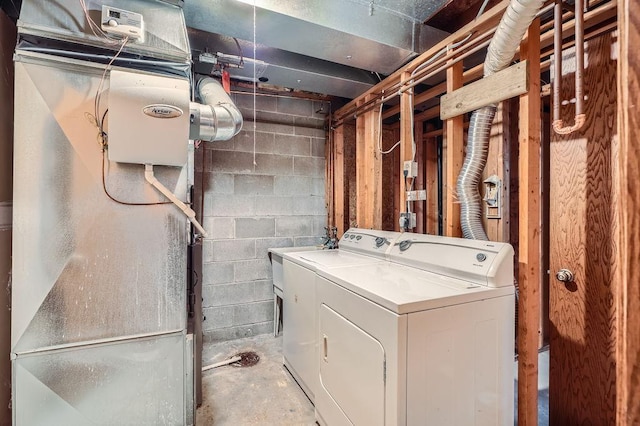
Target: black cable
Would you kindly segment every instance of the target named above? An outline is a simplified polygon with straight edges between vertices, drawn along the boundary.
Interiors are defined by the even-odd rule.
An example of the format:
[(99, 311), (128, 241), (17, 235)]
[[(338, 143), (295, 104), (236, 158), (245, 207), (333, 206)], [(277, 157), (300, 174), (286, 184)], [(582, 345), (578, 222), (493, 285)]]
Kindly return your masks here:
[(108, 192), (106, 184), (105, 162), (106, 158), (106, 146), (102, 151), (102, 184), (104, 192), (108, 198), (117, 203), (122, 205), (135, 206), (150, 206), (159, 205), (174, 204), (171, 202), (159, 202), (139, 203), (135, 203), (122, 201), (115, 198)]
[(240, 66), (244, 65), (243, 55), (243, 51), (240, 45), (238, 40), (235, 37), (233, 38), (239, 50), (240, 56)]

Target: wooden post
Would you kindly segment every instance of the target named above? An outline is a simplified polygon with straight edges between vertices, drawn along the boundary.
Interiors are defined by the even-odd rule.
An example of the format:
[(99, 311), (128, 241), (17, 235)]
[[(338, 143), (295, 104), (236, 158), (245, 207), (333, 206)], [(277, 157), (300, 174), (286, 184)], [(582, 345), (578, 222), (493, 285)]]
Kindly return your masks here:
[[(414, 126), (416, 146), (416, 160), (418, 163), (418, 175), (413, 186), (413, 190), (422, 190), (426, 188), (425, 183), (425, 166), (426, 162), (425, 149), (425, 142), (423, 138), (424, 121), (416, 121)], [(416, 224), (415, 233), (425, 233), (425, 201), (416, 201), (413, 203), (416, 216)]]
[[(379, 125), (379, 109), (375, 108), (364, 113), (356, 118), (356, 163), (357, 173), (356, 177), (357, 185), (357, 219), (358, 227), (370, 229), (380, 229), (382, 225), (382, 166), (381, 155), (378, 151)], [(368, 101), (372, 95), (365, 97), (364, 102)]]
[[(457, 201), (456, 192), (456, 186), (458, 175), (464, 161), (463, 116), (461, 115), (445, 120), (446, 160), (446, 178), (444, 187), (446, 195), (445, 210), (445, 235), (448, 236), (458, 237), (462, 236), (460, 221), (460, 206)], [(447, 69), (446, 75), (447, 81), (447, 92), (449, 93), (463, 86), (463, 69), (462, 62), (458, 62)]]
[[(427, 136), (424, 141), (425, 151), (425, 187), (427, 191), (427, 199), (425, 213), (425, 232), (434, 235), (438, 235), (438, 185), (437, 162), (437, 150), (438, 136)], [(433, 132), (434, 128), (433, 124), (427, 124), (426, 133)]]
[(640, 346), (640, 268), (640, 245), (638, 238), (640, 231), (640, 147), (638, 143), (640, 136), (640, 121), (637, 96), (640, 91), (640, 53), (637, 48), (640, 41), (640, 4), (634, 0), (618, 0), (618, 37), (619, 43), (618, 66), (618, 128), (619, 146), (617, 182), (617, 198), (619, 205), (617, 244), (616, 296), (617, 302), (617, 386), (617, 424), (623, 426), (640, 424)]
[(519, 290), (518, 357), (518, 425), (523, 426), (536, 426), (538, 422), (538, 340), (540, 308), (540, 300), (539, 295), (541, 278), (540, 261), (540, 201), (541, 197), (540, 184), (540, 79), (540, 20), (536, 18), (530, 27), (520, 49), (522, 60), (528, 59), (530, 63), (530, 85), (528, 94), (520, 96), (519, 158)]
[[(400, 159), (399, 163), (400, 177), (398, 184), (399, 191), (398, 194), (398, 202), (401, 213), (407, 211), (406, 204), (406, 192), (408, 189), (407, 183), (409, 179), (405, 179), (403, 171), (404, 161), (412, 161), (412, 139), (414, 130), (411, 124), (413, 113), (413, 105), (410, 92), (402, 92), (400, 103)], [(411, 77), (409, 72), (402, 73), (401, 81), (408, 81)], [(395, 220), (399, 220), (398, 216)]]
[(334, 220), (334, 224), (337, 228), (337, 234), (339, 238), (345, 232), (345, 195), (344, 191), (345, 187), (344, 162), (344, 126), (342, 125), (333, 130), (333, 145), (334, 149), (333, 156), (333, 205), (334, 211), (333, 216)]

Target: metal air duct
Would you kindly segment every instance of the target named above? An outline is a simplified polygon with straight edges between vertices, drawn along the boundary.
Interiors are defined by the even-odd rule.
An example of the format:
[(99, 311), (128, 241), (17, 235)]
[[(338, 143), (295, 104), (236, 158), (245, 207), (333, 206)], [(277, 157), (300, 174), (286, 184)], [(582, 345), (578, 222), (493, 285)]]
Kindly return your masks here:
[(242, 128), (243, 120), (241, 113), (228, 95), (218, 81), (208, 77), (202, 79), (198, 82), (196, 90), (200, 98), (204, 104), (194, 103), (190, 103), (191, 117), (190, 139), (199, 139), (205, 141), (218, 141), (229, 140), (239, 132)]
[[(470, 239), (489, 240), (482, 224), (482, 201), (478, 190), (478, 186), (486, 163), (488, 153), (490, 129), (498, 104), (491, 104), (473, 112), (470, 121), (469, 134), (466, 157), (457, 181), (457, 192), (461, 207), (461, 225), (464, 237)], [(484, 65), (484, 77), (489, 76), (507, 67), (512, 60), (523, 36), (543, 4), (544, 0), (512, 0), (505, 12), (489, 46)]]

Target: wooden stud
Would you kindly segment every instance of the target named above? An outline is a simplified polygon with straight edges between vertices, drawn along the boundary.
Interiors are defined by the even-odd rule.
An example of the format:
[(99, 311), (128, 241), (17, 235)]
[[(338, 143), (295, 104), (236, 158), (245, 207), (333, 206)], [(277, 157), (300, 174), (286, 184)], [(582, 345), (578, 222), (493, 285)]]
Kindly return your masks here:
[(640, 424), (640, 332), (640, 267), (640, 243), (638, 239), (640, 232), (640, 152), (640, 121), (637, 98), (640, 91), (640, 53), (637, 48), (640, 43), (640, 4), (634, 0), (618, 0), (618, 41), (618, 130), (619, 144), (617, 186), (617, 199), (619, 206), (617, 245), (618, 268), (616, 272), (617, 324), (617, 424), (623, 426)]
[[(399, 163), (400, 173), (400, 178), (398, 184), (399, 191), (398, 194), (398, 204), (400, 207), (400, 213), (407, 211), (406, 202), (406, 192), (408, 189), (407, 183), (410, 181), (404, 177), (403, 170), (404, 162), (412, 160), (413, 156), (412, 147), (414, 130), (412, 126), (413, 106), (411, 95), (408, 90), (402, 94), (400, 100), (400, 153)], [(410, 79), (410, 73), (407, 72), (402, 74), (402, 81), (406, 81)], [(395, 219), (399, 220), (399, 216)]]
[[(540, 78), (531, 78), (528, 94), (520, 96), (519, 162), (519, 279), (518, 365), (518, 424), (522, 426), (538, 426), (538, 342), (540, 307), (539, 295), (541, 278), (540, 263), (540, 162)], [(540, 76), (540, 21), (538, 17), (531, 25), (521, 46), (521, 59), (527, 59), (530, 63), (530, 72), (532, 76)]]
[[(423, 144), (425, 148), (425, 166), (426, 170), (425, 177), (425, 187), (427, 191), (427, 197), (425, 217), (425, 230), (427, 234), (438, 235), (438, 187), (437, 164), (437, 136), (431, 136), (424, 139)], [(433, 132), (433, 124), (427, 124), (427, 133)]]
[(339, 238), (346, 231), (345, 226), (345, 186), (344, 163), (344, 126), (340, 126), (333, 131), (333, 145), (334, 149), (333, 156), (334, 159), (333, 164), (333, 210), (334, 224), (337, 228), (337, 233)]
[[(444, 228), (446, 236), (458, 237), (462, 236), (460, 221), (460, 206), (457, 201), (456, 192), (456, 183), (464, 158), (464, 151), (463, 116), (456, 116), (445, 121), (446, 159), (446, 176), (444, 188), (445, 188), (446, 200)], [(452, 92), (463, 86), (463, 70), (462, 63), (459, 62), (447, 69), (447, 93)]]
[[(425, 144), (423, 140), (424, 121), (416, 121), (414, 127), (414, 135), (416, 143), (416, 160), (418, 164), (418, 174), (415, 180), (413, 187), (414, 190), (421, 190), (425, 189)], [(417, 233), (425, 233), (425, 201), (416, 201), (412, 203), (414, 207), (413, 210), (416, 214), (416, 228), (413, 230)]]
[[(382, 224), (382, 168), (381, 155), (378, 151), (379, 135), (379, 109), (377, 108), (366, 112), (356, 118), (356, 162), (357, 172), (356, 176), (357, 194), (357, 223), (359, 228), (380, 229)], [(369, 99), (365, 98), (364, 103)]]

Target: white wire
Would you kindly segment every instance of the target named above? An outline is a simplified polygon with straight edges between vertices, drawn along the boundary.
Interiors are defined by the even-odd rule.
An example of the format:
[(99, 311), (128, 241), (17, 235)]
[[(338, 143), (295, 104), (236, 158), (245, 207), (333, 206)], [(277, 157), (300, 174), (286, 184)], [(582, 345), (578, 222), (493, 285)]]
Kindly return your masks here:
[(114, 62), (120, 54), (125, 46), (129, 40), (129, 37), (125, 37), (122, 42), (119, 49), (106, 66), (104, 70), (102, 75), (101, 80), (96, 91), (94, 103), (94, 115), (95, 123), (99, 130), (101, 135), (104, 135), (100, 114), (100, 102), (102, 94), (102, 90), (107, 73)]
[(253, 161), (254, 173), (257, 165), (256, 158), (256, 141), (257, 139), (256, 134), (257, 130), (256, 121), (257, 116), (256, 109), (257, 104), (256, 99), (257, 82), (256, 79), (256, 66), (257, 62), (256, 57), (256, 28), (257, 30), (256, 21), (256, 5), (255, 0), (253, 2), (253, 65)]
[(98, 38), (102, 39), (108, 44), (117, 44), (118, 40), (111, 38), (108, 34), (104, 32), (98, 24), (97, 25), (90, 16), (85, 0), (79, 0), (80, 5), (83, 11), (88, 24), (93, 34)]
[(383, 154), (387, 154), (391, 153), (394, 149), (400, 145), (401, 141), (399, 141), (390, 148), (389, 150), (385, 151), (382, 148), (382, 115), (383, 103), (381, 103), (379, 111), (378, 120), (378, 125), (379, 123), (378, 130), (379, 128), (378, 141), (377, 148), (379, 153)]

